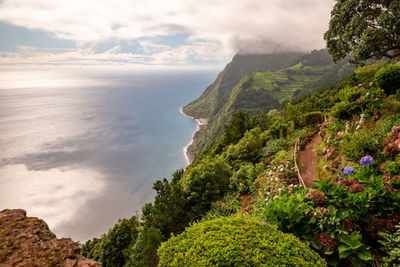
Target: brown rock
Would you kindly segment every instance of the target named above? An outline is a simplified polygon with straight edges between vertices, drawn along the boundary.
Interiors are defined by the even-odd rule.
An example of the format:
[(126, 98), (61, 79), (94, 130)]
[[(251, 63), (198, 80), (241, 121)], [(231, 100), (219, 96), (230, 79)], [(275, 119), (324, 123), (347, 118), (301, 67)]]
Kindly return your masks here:
[(48, 226), (43, 220), (33, 217), (26, 217), (26, 212), (20, 209), (12, 210), (6, 209), (0, 212), (0, 267), (17, 266), (17, 267), (46, 266), (63, 266), (68, 267), (83, 266), (88, 267), (97, 266), (103, 266), (99, 263), (88, 259), (82, 256), (79, 249), (70, 238), (57, 239), (55, 235), (49, 230)]

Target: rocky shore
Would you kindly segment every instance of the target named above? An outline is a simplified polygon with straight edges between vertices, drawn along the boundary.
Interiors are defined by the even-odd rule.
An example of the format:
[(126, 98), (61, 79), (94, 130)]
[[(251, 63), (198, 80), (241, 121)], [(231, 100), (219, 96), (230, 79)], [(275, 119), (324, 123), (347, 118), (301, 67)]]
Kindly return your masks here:
[(198, 125), (196, 131), (193, 133), (191, 142), (185, 147), (184, 148), (184, 152), (186, 159), (189, 165), (194, 159), (195, 155), (195, 153), (193, 145), (199, 137), (201, 129), (202, 129), (207, 126), (208, 122), (208, 118), (201, 118), (193, 116), (192, 116), (186, 112), (184, 107), (181, 107), (180, 111), (184, 116), (188, 117), (197, 121)]

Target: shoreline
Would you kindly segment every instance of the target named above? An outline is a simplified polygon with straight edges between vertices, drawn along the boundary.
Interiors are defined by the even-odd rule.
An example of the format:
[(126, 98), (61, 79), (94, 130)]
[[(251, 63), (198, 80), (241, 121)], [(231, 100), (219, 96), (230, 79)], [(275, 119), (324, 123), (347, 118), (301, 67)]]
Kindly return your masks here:
[(183, 107), (180, 107), (180, 113), (184, 116), (192, 119), (196, 121), (197, 122), (197, 126), (196, 130), (192, 133), (191, 141), (184, 147), (183, 146), (183, 151), (186, 161), (188, 165), (191, 164), (194, 159), (195, 155), (193, 150), (193, 146), (194, 142), (198, 139), (199, 133), (202, 128), (208, 124), (208, 118), (199, 118), (191, 116), (190, 116), (184, 112)]

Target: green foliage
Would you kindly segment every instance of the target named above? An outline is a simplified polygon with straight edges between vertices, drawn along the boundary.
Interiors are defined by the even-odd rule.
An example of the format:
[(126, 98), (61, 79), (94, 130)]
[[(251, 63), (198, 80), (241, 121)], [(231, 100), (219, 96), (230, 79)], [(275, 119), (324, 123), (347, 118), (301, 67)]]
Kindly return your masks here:
[(344, 235), (338, 235), (338, 239), (341, 243), (338, 249), (339, 251), (339, 257), (342, 259), (348, 259), (353, 266), (362, 266), (363, 262), (372, 260), (371, 254), (365, 246), (361, 241), (361, 236), (358, 232), (353, 232), (350, 236)]
[(383, 240), (379, 240), (379, 242), (382, 246), (382, 250), (389, 256), (382, 259), (385, 263), (384, 267), (385, 266), (395, 266), (400, 265), (400, 225), (396, 225), (398, 230), (394, 233), (387, 232), (383, 233), (379, 233)]
[(265, 157), (273, 155), (282, 150), (284, 145), (285, 145), (285, 141), (281, 139), (272, 139), (268, 141), (262, 151), (263, 156)]
[(170, 233), (180, 233), (184, 228), (186, 224), (190, 221), (187, 207), (188, 203), (181, 184), (183, 174), (183, 170), (177, 170), (173, 175), (172, 181), (170, 182), (166, 179), (154, 182), (153, 189), (157, 192), (155, 197), (154, 204), (148, 203), (143, 206), (142, 211), (142, 219), (147, 227), (153, 227), (159, 229), (165, 238), (169, 237)]
[(247, 130), (251, 129), (251, 126), (250, 117), (249, 113), (241, 110), (236, 113), (233, 116), (231, 120), (228, 125), (225, 126), (224, 143), (227, 144), (232, 144), (230, 143), (236, 144), (243, 136)]
[(324, 120), (322, 112), (318, 111), (313, 111), (315, 112), (310, 112), (305, 114), (303, 117), (303, 121), (302, 126), (314, 125), (315, 124), (322, 123)]
[(372, 131), (367, 129), (361, 131), (356, 135), (350, 135), (346, 136), (343, 140), (342, 149), (342, 153), (346, 156), (351, 160), (357, 163), (362, 157), (366, 155), (370, 155), (375, 158), (381, 158), (383, 149), (383, 138), (382, 134), (376, 131)]
[(211, 219), (218, 217), (229, 216), (234, 215), (238, 213), (240, 209), (239, 202), (239, 193), (234, 193), (226, 194), (223, 199), (223, 200), (212, 203), (212, 206), (209, 212), (207, 213), (206, 218)]
[(309, 223), (309, 217), (307, 216), (307, 212), (311, 206), (304, 200), (304, 196), (300, 194), (285, 195), (286, 194), (278, 197), (268, 200), (261, 213), (262, 217), (265, 221), (277, 224), (279, 230), (295, 234), (297, 236), (301, 236), (309, 234), (312, 226)]
[(180, 235), (171, 237), (168, 241), (162, 244), (158, 252), (160, 259), (160, 266), (270, 266), (326, 266), (326, 263), (314, 252), (309, 249), (309, 247), (290, 234), (285, 234), (277, 230), (276, 227), (253, 220), (239, 217), (237, 218), (225, 217), (212, 220), (195, 223), (189, 227)]
[[(237, 191), (245, 193), (249, 192), (251, 186), (257, 177), (260, 172), (261, 171), (256, 169), (258, 168), (252, 164), (241, 165), (240, 168), (233, 175), (230, 181), (230, 188)], [(262, 163), (259, 165), (261, 170), (263, 168), (263, 164)]]
[(158, 262), (158, 258), (156, 253), (159, 246), (163, 240), (163, 237), (161, 233), (158, 229), (152, 227), (148, 227), (144, 226), (140, 231), (135, 243), (128, 248), (124, 253), (129, 260), (126, 262), (125, 266), (129, 266), (146, 267), (156, 266)]
[(260, 157), (263, 143), (261, 132), (260, 128), (257, 127), (245, 133), (243, 137), (236, 145), (232, 145), (228, 147), (226, 155), (228, 159), (232, 161), (235, 160), (251, 162), (255, 162)]
[(197, 165), (187, 169), (183, 178), (181, 181), (189, 202), (188, 204), (191, 210), (191, 214), (193, 214), (193, 219), (197, 218), (201, 215), (203, 215), (211, 208), (211, 203), (221, 198), (229, 189), (229, 179), (232, 174), (231, 168), (222, 158), (212, 158), (214, 159), (205, 158), (199, 163)]
[(91, 241), (87, 241), (83, 246), (82, 252), (84, 256), (94, 259), (94, 260), (102, 262), (103, 266), (122, 266), (129, 260), (125, 255), (128, 248), (130, 244), (136, 240), (139, 230), (138, 232), (139, 223), (137, 217), (134, 216), (129, 219), (120, 219), (110, 230), (99, 239), (95, 239)]
[(377, 61), (372, 64), (357, 68), (354, 72), (357, 82), (357, 84), (361, 83), (374, 81), (376, 72), (384, 65), (385, 65), (385, 62), (381, 61)]
[(396, 91), (400, 89), (400, 66), (393, 64), (388, 64), (378, 70), (375, 76), (375, 80), (380, 88), (383, 89), (386, 95), (396, 94)]
[(361, 62), (372, 58), (377, 59), (385, 57), (390, 58), (398, 56), (400, 52), (399, 35), (398, 29), (400, 25), (398, 18), (400, 17), (400, 3), (396, 0), (389, 0), (385, 1), (375, 0), (354, 0), (350, 1), (337, 1), (331, 13), (331, 18), (328, 31), (324, 35), (329, 52), (332, 56), (334, 61), (337, 61), (344, 57), (351, 52), (355, 62)]

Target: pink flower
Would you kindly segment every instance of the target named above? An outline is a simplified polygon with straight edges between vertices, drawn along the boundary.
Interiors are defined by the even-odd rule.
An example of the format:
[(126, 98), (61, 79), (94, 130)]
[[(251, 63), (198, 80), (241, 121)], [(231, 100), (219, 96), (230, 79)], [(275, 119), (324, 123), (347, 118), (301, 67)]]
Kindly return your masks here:
[(393, 126), (392, 128), (392, 132), (396, 134), (396, 133), (400, 132), (400, 127), (398, 126)]
[(365, 124), (365, 121), (362, 117), (359, 122), (362, 126), (363, 125)]
[(400, 139), (398, 139), (395, 141), (395, 145), (398, 147), (396, 148), (400, 150)]
[(373, 82), (370, 82), (369, 85), (372, 86), (373, 86)]

